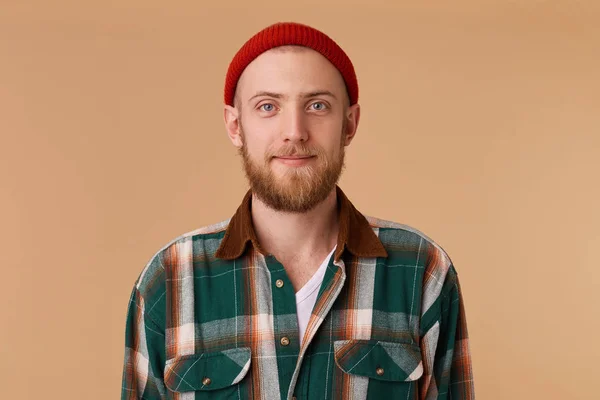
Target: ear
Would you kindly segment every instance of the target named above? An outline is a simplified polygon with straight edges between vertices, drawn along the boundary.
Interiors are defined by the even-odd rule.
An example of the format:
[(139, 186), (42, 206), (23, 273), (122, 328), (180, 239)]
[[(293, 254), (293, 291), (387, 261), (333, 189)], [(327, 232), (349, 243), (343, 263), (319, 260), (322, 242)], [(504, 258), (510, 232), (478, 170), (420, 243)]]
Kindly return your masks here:
[(358, 125), (360, 118), (360, 106), (358, 103), (348, 107), (345, 115), (346, 125), (344, 136), (344, 145), (347, 146), (350, 144), (356, 134)]
[(238, 109), (229, 105), (224, 105), (224, 118), (225, 126), (229, 138), (235, 147), (241, 148), (243, 143), (241, 135), (240, 124), (239, 120), (240, 116)]

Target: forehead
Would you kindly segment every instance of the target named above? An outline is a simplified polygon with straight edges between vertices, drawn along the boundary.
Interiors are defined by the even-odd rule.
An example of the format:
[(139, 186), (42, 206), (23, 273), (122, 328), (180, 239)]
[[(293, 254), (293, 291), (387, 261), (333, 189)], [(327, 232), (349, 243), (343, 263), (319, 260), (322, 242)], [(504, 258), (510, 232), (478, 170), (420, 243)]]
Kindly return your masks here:
[(269, 91), (291, 95), (302, 92), (318, 90), (327, 90), (341, 96), (345, 93), (345, 85), (341, 74), (329, 60), (315, 50), (299, 46), (286, 46), (272, 49), (260, 55), (247, 66), (239, 79), (236, 92), (243, 99), (248, 98), (258, 91)]

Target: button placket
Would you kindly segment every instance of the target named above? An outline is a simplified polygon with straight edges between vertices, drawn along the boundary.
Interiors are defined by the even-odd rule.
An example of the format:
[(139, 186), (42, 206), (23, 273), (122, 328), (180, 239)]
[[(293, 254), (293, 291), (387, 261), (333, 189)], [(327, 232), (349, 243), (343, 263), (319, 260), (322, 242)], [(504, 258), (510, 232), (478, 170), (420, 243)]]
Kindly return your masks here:
[(297, 355), (299, 352), (299, 345), (296, 332), (298, 331), (297, 318), (293, 318), (293, 314), (296, 309), (295, 294), (294, 289), (283, 265), (271, 255), (267, 255), (265, 258), (267, 268), (270, 274), (270, 284), (272, 300), (273, 326), (273, 342), (277, 358), (278, 371), (290, 371), (281, 375), (279, 382), (282, 397), (286, 395), (283, 392), (284, 388), (289, 388), (292, 372), (297, 364)]

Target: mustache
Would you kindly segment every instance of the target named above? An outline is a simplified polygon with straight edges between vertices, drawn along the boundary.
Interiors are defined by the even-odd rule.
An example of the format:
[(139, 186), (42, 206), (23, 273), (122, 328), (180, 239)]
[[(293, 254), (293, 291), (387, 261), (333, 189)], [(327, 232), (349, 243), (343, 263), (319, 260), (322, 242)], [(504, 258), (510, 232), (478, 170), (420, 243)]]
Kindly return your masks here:
[(291, 145), (289, 146), (284, 146), (274, 151), (270, 151), (267, 155), (268, 158), (279, 157), (288, 157), (295, 156), (302, 157), (317, 156), (321, 154), (321, 150), (304, 145)]

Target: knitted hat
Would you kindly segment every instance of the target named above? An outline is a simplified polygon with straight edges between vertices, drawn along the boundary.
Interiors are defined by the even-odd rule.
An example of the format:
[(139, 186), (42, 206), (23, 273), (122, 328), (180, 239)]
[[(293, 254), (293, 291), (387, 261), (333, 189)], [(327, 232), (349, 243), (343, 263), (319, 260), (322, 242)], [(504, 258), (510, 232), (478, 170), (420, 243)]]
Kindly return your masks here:
[(351, 105), (358, 102), (358, 83), (352, 63), (344, 51), (329, 37), (319, 30), (300, 23), (287, 22), (274, 24), (257, 33), (244, 44), (235, 55), (229, 66), (226, 77), (224, 95), (224, 100), (226, 104), (233, 106), (235, 92), (238, 81), (244, 70), (253, 60), (263, 53), (273, 48), (288, 45), (297, 45), (310, 48), (318, 52), (328, 59), (340, 72), (345, 82)]

